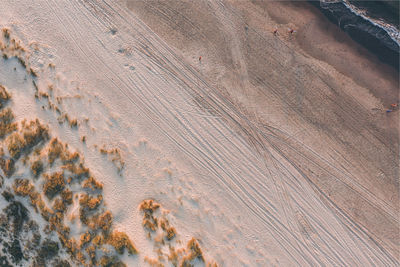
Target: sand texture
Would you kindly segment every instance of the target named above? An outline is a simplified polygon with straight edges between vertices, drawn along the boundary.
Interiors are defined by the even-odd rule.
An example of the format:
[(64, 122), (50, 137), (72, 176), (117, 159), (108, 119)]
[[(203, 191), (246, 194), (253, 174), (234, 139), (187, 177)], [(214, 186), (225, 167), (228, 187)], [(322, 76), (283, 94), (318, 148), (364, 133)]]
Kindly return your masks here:
[[(114, 245), (117, 257), (128, 266), (185, 266), (186, 262), (198, 266), (323, 266), (399, 266), (399, 111), (387, 112), (391, 104), (398, 102), (398, 73), (351, 39), (332, 24), (313, 6), (305, 2), (238, 1), (230, 0), (194, 1), (65, 0), (13, 1), (5, 0), (0, 2), (0, 28), (7, 28), (24, 48), (25, 69), (18, 57), (0, 58), (0, 83), (13, 95), (7, 107), (12, 109), (17, 123), (38, 118), (47, 127), (52, 138), (57, 138), (79, 153), (90, 173), (102, 186), (101, 199), (91, 201), (83, 196), (87, 186), (71, 185), (72, 192), (81, 198), (80, 205), (99, 206), (112, 213), (112, 231), (125, 233), (136, 249), (125, 243), (122, 248), (104, 233), (105, 243)], [(71, 237), (81, 241), (91, 223), (70, 219), (81, 215), (78, 200), (66, 210)], [(21, 158), (14, 173), (7, 178), (2, 190), (22, 177), (28, 177), (39, 188), (44, 175), (34, 179), (34, 173), (25, 170)], [(61, 249), (71, 266), (79, 266), (70, 252)], [(30, 209), (31, 217), (38, 217), (39, 228), (47, 224), (34, 209)], [(47, 205), (55, 205), (45, 192), (41, 192)], [(30, 260), (21, 260), (20, 266), (29, 266)], [(0, 196), (1, 209), (5, 208), (5, 200)], [(45, 173), (56, 171), (49, 165)], [(94, 261), (102, 255), (99, 248)], [(17, 196), (23, 205), (27, 199)], [(90, 250), (82, 254), (89, 259)], [(25, 160), (31, 163), (36, 155)], [(58, 242), (56, 233), (50, 237)]]

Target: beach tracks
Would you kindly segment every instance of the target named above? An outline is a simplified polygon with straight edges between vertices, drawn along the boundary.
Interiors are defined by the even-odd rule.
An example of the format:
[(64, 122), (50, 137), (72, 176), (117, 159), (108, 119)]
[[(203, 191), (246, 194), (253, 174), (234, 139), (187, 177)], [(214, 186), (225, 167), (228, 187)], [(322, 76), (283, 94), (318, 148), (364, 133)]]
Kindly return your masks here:
[[(344, 168), (317, 154), (311, 149), (279, 129), (253, 123), (234, 105), (226, 99), (195, 70), (181, 58), (149, 28), (123, 6), (107, 0), (63, 1), (48, 0), (39, 2), (40, 7), (35, 7), (31, 12), (46, 10), (51, 21), (58, 22), (55, 29), (68, 47), (71, 56), (78, 58), (88, 66), (87, 72), (101, 77), (107, 82), (103, 86), (128, 99), (131, 105), (141, 111), (137, 116), (149, 121), (159, 133), (167, 136), (171, 143), (189, 158), (191, 162), (207, 174), (207, 179), (216, 181), (225, 189), (224, 193), (238, 204), (237, 209), (259, 229), (259, 239), (265, 249), (271, 247), (291, 265), (308, 266), (322, 265), (347, 266), (375, 265), (382, 266), (396, 266), (400, 262), (394, 257), (399, 244), (388, 244), (344, 212), (318, 185), (315, 173), (336, 180), (337, 184), (352, 193), (361, 195), (363, 201), (392, 221), (392, 227), (397, 228), (398, 218), (392, 207), (372, 194), (352, 179), (352, 174), (347, 172)], [(283, 78), (281, 86), (291, 86), (290, 81)], [(274, 84), (263, 81), (270, 90), (274, 91)], [(308, 69), (322, 84), (324, 79)], [(300, 164), (310, 165), (307, 172)], [(126, 69), (123, 62), (135, 67)], [(277, 68), (284, 63), (276, 63)], [(267, 249), (264, 254), (269, 255)]]

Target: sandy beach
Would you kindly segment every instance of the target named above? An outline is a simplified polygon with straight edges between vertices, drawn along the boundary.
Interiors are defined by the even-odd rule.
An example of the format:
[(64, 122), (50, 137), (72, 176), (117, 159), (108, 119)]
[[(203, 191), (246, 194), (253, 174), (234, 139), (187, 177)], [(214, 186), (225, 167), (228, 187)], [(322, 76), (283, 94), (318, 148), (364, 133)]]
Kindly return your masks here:
[[(191, 65), (205, 77), (219, 93), (240, 109), (258, 130), (267, 133), (262, 128), (275, 127), (285, 131), (282, 140), (296, 142), (324, 158), (299, 158), (297, 153), (285, 151), (285, 155), (305, 174), (321, 193), (347, 214), (355, 223), (360, 225), (379, 243), (395, 256), (398, 250), (398, 221), (397, 214), (399, 210), (398, 177), (398, 143), (399, 113), (385, 114), (390, 104), (398, 102), (399, 90), (399, 77), (396, 70), (378, 60), (376, 56), (355, 42), (345, 33), (326, 19), (318, 10), (307, 2), (267, 1), (218, 1), (212, 4), (204, 2), (195, 4), (189, 1), (137, 1), (127, 1), (127, 7), (141, 19)], [(326, 160), (333, 166), (341, 165), (343, 169), (335, 169), (344, 178), (334, 179), (328, 175), (315, 174), (310, 165), (317, 164), (320, 172), (328, 172), (321, 163)], [(263, 154), (263, 140), (259, 133), (244, 131), (238, 131), (250, 140), (259, 152)], [(378, 202), (391, 208), (388, 215), (381, 214)], [(380, 199), (373, 200), (366, 196), (373, 195)], [(295, 34), (289, 34), (288, 29), (295, 29)], [(274, 29), (279, 30), (276, 37), (273, 33)], [(301, 149), (298, 153), (311, 153)], [(202, 55), (202, 62), (197, 60)], [(361, 185), (357, 190), (355, 184)]]
[(210, 1), (132, 0), (74, 1), (42, 0), (35, 2), (6, 0), (0, 3), (0, 113), (1, 117), (0, 184), (0, 263), (6, 266), (274, 266), (399, 266), (399, 250), (399, 110), (390, 105), (399, 102), (399, 74), (327, 20), (318, 9), (306, 2), (214, 0)]

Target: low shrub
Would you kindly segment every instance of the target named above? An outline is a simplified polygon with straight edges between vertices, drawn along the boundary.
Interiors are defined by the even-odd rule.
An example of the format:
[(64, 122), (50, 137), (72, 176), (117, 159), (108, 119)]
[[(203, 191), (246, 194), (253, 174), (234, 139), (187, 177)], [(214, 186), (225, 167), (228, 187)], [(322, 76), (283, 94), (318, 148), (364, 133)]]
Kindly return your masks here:
[(50, 175), (46, 174), (44, 176), (46, 181), (43, 187), (43, 190), (46, 196), (50, 199), (51, 199), (65, 188), (65, 180), (62, 170), (61, 172), (57, 172)]
[(170, 246), (169, 247), (169, 252), (168, 259), (172, 264), (172, 265), (176, 267), (177, 265), (178, 267), (179, 257), (180, 253), (179, 252), (183, 253), (180, 251), (176, 251), (174, 247)]
[(23, 196), (30, 196), (34, 194), (35, 190), (34, 186), (30, 182), (28, 179), (16, 179), (14, 180), (13, 189), (16, 195)]
[(125, 163), (123, 159), (122, 158), (120, 150), (117, 148), (107, 150), (104, 146), (99, 150), (101, 154), (106, 155), (107, 155), (112, 158), (111, 159), (112, 163), (116, 166), (118, 174), (120, 174), (120, 176), (125, 165)]
[(60, 230), (60, 229), (64, 229), (63, 221), (64, 217), (64, 213), (59, 211), (55, 211), (57, 212), (53, 212), (53, 213), (49, 218), (49, 226), (51, 231)]
[(147, 214), (145, 214), (143, 220), (142, 224), (145, 229), (153, 232), (157, 230), (158, 226), (158, 222), (157, 218), (151, 215)]
[(32, 76), (36, 78), (38, 76), (36, 71), (31, 68), (30, 68), (29, 72), (30, 72)]
[(99, 215), (94, 216), (88, 226), (92, 229), (95, 230), (99, 229), (103, 231), (104, 233), (108, 233), (110, 230), (112, 225), (113, 219), (112, 215), (110, 211), (105, 211), (105, 212)]
[(10, 30), (7, 28), (3, 28), (2, 31), (3, 35), (5, 39), (9, 39), (10, 37)]
[(15, 162), (12, 158), (6, 159), (2, 158), (0, 158), (0, 167), (5, 175), (8, 177), (11, 177), (15, 170)]
[(64, 212), (66, 211), (66, 207), (65, 202), (60, 198), (58, 198), (54, 201), (53, 206), (53, 210), (57, 212), (58, 211)]
[(149, 266), (154, 267), (164, 267), (165, 265), (161, 263), (159, 259), (153, 259), (146, 257), (145, 256), (144, 261), (148, 263)]
[(160, 208), (160, 205), (158, 203), (154, 202), (155, 201), (151, 199), (149, 200), (145, 200), (140, 204), (139, 209), (145, 213), (153, 214), (156, 210)]
[(70, 127), (75, 128), (76, 128), (78, 124), (77, 119), (73, 119), (69, 120), (69, 123)]
[(82, 234), (81, 233), (80, 240), (80, 247), (82, 247), (86, 244), (90, 242), (92, 239), (92, 234), (88, 231), (86, 232)]
[(15, 56), (20, 64), (21, 64), (22, 67), (26, 69), (26, 64), (25, 60), (21, 57), (19, 56)]
[(57, 255), (60, 248), (58, 242), (53, 241), (49, 239), (45, 239), (42, 244), (38, 254), (38, 256), (46, 261), (51, 259)]
[(50, 141), (49, 146), (49, 147), (47, 151), (48, 155), (48, 160), (51, 166), (53, 164), (56, 159), (60, 157), (64, 150), (64, 146), (59, 142), (57, 138), (54, 138)]
[(8, 102), (11, 97), (11, 96), (8, 92), (4, 86), (0, 85), (0, 108), (1, 108)]
[(7, 145), (10, 155), (14, 158), (18, 159), (20, 156), (23, 149), (25, 145), (24, 138), (23, 140), (22, 136), (17, 133), (15, 133), (13, 134), (7, 138)]
[(26, 179), (16, 179), (14, 182), (13, 187), (15, 194), (21, 196), (25, 196), (23, 197), (29, 196), (31, 203), (31, 204), (34, 208), (36, 212), (40, 212), (40, 213), (45, 220), (48, 221), (53, 213), (53, 211), (47, 207), (43, 200), (42, 199), (41, 195), (37, 192), (36, 191), (34, 185), (30, 183), (30, 181)]
[(1, 256), (0, 254), (0, 266), (5, 267), (13, 267), (13, 265), (10, 265), (6, 256)]
[(197, 240), (194, 238), (193, 238), (188, 242), (187, 247), (187, 254), (183, 259), (181, 266), (191, 266), (190, 262), (196, 259), (196, 258), (204, 262), (204, 259), (201, 248), (200, 247)]
[(84, 167), (83, 163), (79, 163), (78, 165), (74, 163), (71, 163), (64, 165), (60, 168), (67, 170), (73, 174), (73, 178), (76, 180), (80, 181), (90, 176), (89, 169), (85, 167)]
[(10, 192), (8, 190), (4, 190), (2, 193), (2, 195), (7, 202), (9, 202), (13, 200), (14, 199), (14, 195)]
[(174, 227), (170, 226), (168, 220), (164, 218), (163, 217), (160, 221), (160, 225), (163, 230), (165, 231), (166, 235), (166, 239), (168, 240), (172, 240), (176, 235), (176, 229)]
[(4, 138), (7, 135), (17, 130), (17, 124), (13, 122), (14, 118), (14, 115), (9, 107), (0, 111), (0, 138)]
[(132, 243), (129, 238), (126, 234), (122, 232), (115, 231), (109, 235), (107, 239), (107, 243), (113, 246), (117, 252), (117, 253), (122, 254), (123, 254), (125, 249), (127, 250), (129, 255), (137, 254), (138, 252), (134, 245)]
[(15, 132), (8, 136), (6, 141), (8, 150), (10, 154), (14, 159), (17, 159), (22, 155), (20, 154), (29, 153), (32, 148), (41, 142), (48, 139), (48, 128), (44, 127), (37, 119), (26, 124), (26, 120), (22, 122), (22, 128), (21, 133)]
[(104, 243), (104, 239), (102, 235), (100, 234), (96, 235), (94, 238), (93, 236), (92, 243), (98, 247), (102, 246)]
[(66, 260), (56, 259), (54, 262), (54, 267), (71, 267), (70, 263)]
[(35, 178), (36, 177), (37, 177), (42, 173), (43, 169), (43, 162), (41, 160), (37, 160), (33, 162), (31, 166), (31, 171)]
[(68, 188), (64, 190), (61, 193), (61, 199), (63, 200), (64, 204), (69, 205), (71, 205), (73, 202), (73, 194)]
[(67, 145), (63, 144), (64, 143), (59, 142), (57, 138), (53, 138), (50, 142), (47, 151), (49, 164), (52, 166), (56, 159), (60, 158), (63, 164), (66, 164), (64, 165), (75, 163), (80, 157), (79, 153), (78, 152), (70, 153), (68, 149)]
[(29, 220), (29, 213), (25, 206), (20, 202), (16, 201), (12, 201), (8, 206), (3, 209), (7, 217), (8, 221), (12, 221), (13, 229), (14, 233), (19, 233), (21, 230), (22, 226), (25, 222)]
[(99, 262), (99, 265), (102, 267), (126, 267), (126, 264), (125, 264), (118, 259), (118, 257), (114, 256), (110, 256), (104, 255), (106, 256), (102, 256)]
[(88, 195), (89, 194), (82, 194), (79, 201), (81, 208), (83, 208), (85, 211), (94, 210), (101, 204), (103, 199), (102, 195), (97, 195), (97, 197), (93, 197)]
[(156, 230), (158, 226), (158, 222), (157, 218), (153, 216), (153, 213), (160, 208), (159, 204), (150, 199), (151, 200), (145, 200), (140, 204), (139, 209), (144, 212), (143, 222), (142, 223), (143, 227), (149, 231), (153, 231), (152, 232), (156, 231)]
[(82, 187), (88, 189), (90, 189), (92, 191), (101, 190), (103, 189), (103, 185), (94, 178), (91, 176), (83, 182)]
[(86, 252), (89, 257), (91, 265), (95, 265), (96, 259), (96, 250), (95, 246), (91, 245), (90, 245), (85, 248), (85, 250)]
[(12, 261), (17, 264), (24, 258), (19, 240), (16, 238), (15, 237), (11, 243), (11, 244), (6, 243), (4, 246), (4, 248), (8, 253), (11, 257)]

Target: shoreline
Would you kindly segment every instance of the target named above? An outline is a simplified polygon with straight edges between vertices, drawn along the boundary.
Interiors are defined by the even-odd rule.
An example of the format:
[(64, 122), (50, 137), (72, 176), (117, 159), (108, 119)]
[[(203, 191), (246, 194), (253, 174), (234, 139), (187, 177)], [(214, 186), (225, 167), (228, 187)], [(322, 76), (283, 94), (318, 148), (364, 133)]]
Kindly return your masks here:
[(309, 0), (309, 2), (325, 15), (331, 22), (338, 26), (355, 41), (363, 46), (378, 57), (383, 62), (393, 67), (397, 70), (399, 70), (399, 43), (395, 36), (399, 34), (390, 23), (390, 27), (385, 27), (376, 23), (371, 19), (359, 13), (347, 3), (343, 1), (330, 3), (322, 1)]

